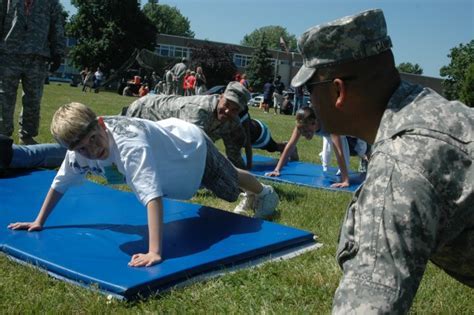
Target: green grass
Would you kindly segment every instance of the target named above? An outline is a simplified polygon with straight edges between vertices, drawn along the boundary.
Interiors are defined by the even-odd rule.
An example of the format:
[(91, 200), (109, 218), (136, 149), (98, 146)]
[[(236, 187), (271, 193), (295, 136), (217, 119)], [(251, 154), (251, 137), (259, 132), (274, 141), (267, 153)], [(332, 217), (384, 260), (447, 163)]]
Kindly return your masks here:
[[(339, 280), (341, 272), (334, 258), (340, 224), (351, 195), (347, 193), (330, 192), (281, 184), (274, 184), (281, 200), (275, 222), (311, 231), (317, 235), (324, 246), (319, 249), (286, 261), (265, 264), (258, 268), (243, 270), (214, 279), (174, 290), (133, 303), (118, 301), (107, 302), (106, 297), (96, 292), (53, 279), (44, 273), (9, 260), (4, 255), (0, 255), (0, 313), (22, 314), (27, 313), (204, 313), (238, 313), (317, 314), (330, 312), (333, 295)], [(429, 264), (411, 311), (415, 314), (474, 314), (473, 291), (452, 279), (439, 269)], [(99, 114), (115, 114), (134, 99), (120, 96), (115, 93), (103, 92), (98, 94), (81, 92), (79, 88), (62, 85), (52, 84), (45, 87), (42, 106), (41, 132), (37, 139), (42, 142), (53, 142), (48, 127), (53, 113), (62, 104), (73, 101), (81, 102), (90, 106)], [(276, 141), (288, 140), (294, 125), (294, 117), (260, 113), (258, 109), (251, 108), (251, 115), (268, 123)], [(317, 163), (322, 141), (318, 138), (310, 141), (302, 139), (298, 145), (301, 160)], [(197, 203), (229, 210), (236, 206), (220, 200), (201, 190), (191, 201)], [(353, 158), (351, 165), (356, 168), (358, 162)], [(268, 154), (257, 150), (256, 154)], [(219, 149), (223, 148), (222, 143), (218, 143)]]

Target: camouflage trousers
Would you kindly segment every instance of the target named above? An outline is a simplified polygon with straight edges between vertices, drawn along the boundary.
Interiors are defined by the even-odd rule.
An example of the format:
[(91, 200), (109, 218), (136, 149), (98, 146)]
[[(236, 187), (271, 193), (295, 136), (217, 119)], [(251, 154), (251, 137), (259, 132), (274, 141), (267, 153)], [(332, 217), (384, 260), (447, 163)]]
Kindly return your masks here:
[(18, 87), (21, 79), (23, 92), (22, 99), (22, 110), (20, 114), (19, 121), (20, 128), (19, 131), (20, 137), (34, 137), (38, 135), (40, 116), (40, 105), (43, 92), (43, 87), (47, 72), (47, 59), (43, 57), (28, 55), (0, 55), (0, 133), (10, 137), (13, 133), (14, 129), (13, 121)]
[[(420, 195), (420, 203), (428, 205), (425, 209), (414, 201), (409, 207), (398, 207), (404, 193), (380, 197), (374, 193), (373, 186), (366, 189), (360, 187), (349, 206), (341, 229), (337, 259), (344, 273), (334, 297), (332, 314), (403, 314), (408, 313), (429, 260), (466, 286), (474, 287), (474, 211), (472, 190), (462, 197), (464, 206), (446, 216), (435, 203), (431, 203)], [(367, 178), (366, 184), (374, 179)], [(435, 201), (437, 196), (431, 196)], [(468, 175), (472, 178), (472, 172)], [(384, 195), (383, 191), (378, 195)]]

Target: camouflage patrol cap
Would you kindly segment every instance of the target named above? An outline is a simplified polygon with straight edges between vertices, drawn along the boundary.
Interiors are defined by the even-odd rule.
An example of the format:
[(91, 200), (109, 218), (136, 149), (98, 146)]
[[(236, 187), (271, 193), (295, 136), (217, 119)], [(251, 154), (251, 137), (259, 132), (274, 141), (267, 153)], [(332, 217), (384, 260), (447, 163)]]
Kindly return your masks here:
[(328, 23), (315, 26), (303, 33), (298, 42), (298, 48), (303, 57), (303, 65), (292, 80), (292, 85), (296, 87), (303, 85), (313, 76), (317, 69), (353, 60), (357, 60), (376, 55), (390, 49), (392, 46), (390, 38), (387, 34), (387, 29), (385, 19), (382, 10), (378, 9), (373, 9), (362, 12), (355, 15), (344, 17)]
[(223, 95), (226, 99), (234, 102), (235, 103), (239, 105), (241, 110), (244, 110), (250, 98), (250, 92), (240, 83), (236, 81), (232, 81), (227, 85), (226, 89), (223, 94)]

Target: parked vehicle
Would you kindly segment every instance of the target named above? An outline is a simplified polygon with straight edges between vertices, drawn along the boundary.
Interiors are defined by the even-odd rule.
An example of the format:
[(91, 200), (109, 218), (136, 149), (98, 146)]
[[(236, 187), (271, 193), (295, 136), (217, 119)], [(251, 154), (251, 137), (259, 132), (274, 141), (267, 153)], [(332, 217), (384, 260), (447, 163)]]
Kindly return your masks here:
[(263, 95), (261, 94), (257, 94), (257, 95), (253, 97), (248, 101), (247, 105), (250, 107), (259, 107), (260, 105), (263, 101)]

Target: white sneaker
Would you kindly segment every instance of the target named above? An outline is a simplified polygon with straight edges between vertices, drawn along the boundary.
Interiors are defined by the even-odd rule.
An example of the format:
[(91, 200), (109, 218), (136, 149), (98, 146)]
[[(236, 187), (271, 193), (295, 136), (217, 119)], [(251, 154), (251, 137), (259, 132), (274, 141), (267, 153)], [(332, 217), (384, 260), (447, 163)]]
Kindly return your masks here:
[(247, 214), (247, 211), (252, 209), (252, 206), (254, 202), (255, 198), (255, 194), (247, 193), (240, 193), (240, 197), (242, 198), (238, 205), (237, 205), (233, 211), (234, 213), (238, 214), (243, 215)]
[(279, 204), (279, 198), (272, 186), (267, 185), (263, 185), (263, 190), (260, 194), (255, 196), (255, 200), (253, 204), (253, 208), (255, 212), (254, 218), (264, 218), (272, 215), (275, 213), (277, 205)]

